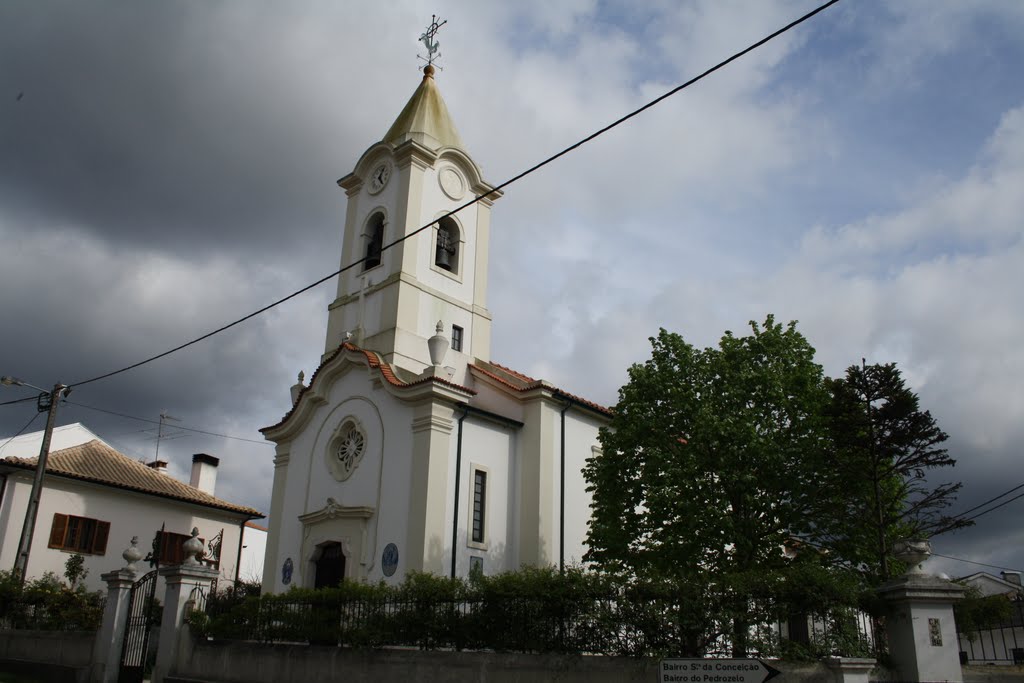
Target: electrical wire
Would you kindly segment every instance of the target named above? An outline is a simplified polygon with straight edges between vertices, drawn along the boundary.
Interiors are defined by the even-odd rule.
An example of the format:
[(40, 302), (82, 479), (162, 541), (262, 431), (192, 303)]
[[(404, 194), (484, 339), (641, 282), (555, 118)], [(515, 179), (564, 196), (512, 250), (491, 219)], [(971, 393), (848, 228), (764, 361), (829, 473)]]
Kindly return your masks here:
[(942, 526), (931, 526), (926, 529), (935, 529), (929, 536), (934, 537), (955, 530), (955, 524), (960, 521), (969, 522), (1012, 502), (1024, 496), (1024, 492), (991, 508), (982, 511), (970, 517), (966, 517), (967, 514), (992, 503), (999, 499), (1024, 487), (1024, 484), (1020, 484), (985, 501), (984, 502), (950, 517), (948, 522)]
[(32, 396), (8, 401), (0, 403), (0, 406), (12, 405), (37, 400), (38, 396)]
[(989, 513), (1019, 499), (1019, 498), (1024, 497), (1024, 492), (1008, 500), (993, 507), (983, 511), (970, 517), (965, 519), (964, 521), (971, 521), (979, 517)]
[[(64, 401), (67, 403), (75, 406), (124, 418), (152, 424), (160, 424), (159, 421), (126, 414), (97, 407), (70, 401)], [(174, 425), (175, 429), (228, 439), (248, 442), (268, 446), (274, 445), (269, 442), (228, 435), (192, 428), (185, 427), (178, 425)]]
[[(692, 85), (811, 18), (840, 1), (830, 0), (813, 10), (696, 76), (587, 136), (566, 148), (507, 180), (497, 186), (450, 211), (438, 219), (433, 220), (410, 233), (381, 247), (382, 252), (420, 233), (444, 218), (452, 216), (542, 168)], [(151, 357), (116, 370), (70, 384), (71, 388), (81, 386), (124, 373), (182, 350), (236, 326), (286, 302), (355, 267), (365, 261), (364, 257), (321, 278), (312, 283), (245, 316), (194, 339)]]
[(32, 416), (30, 420), (15, 434), (11, 437), (6, 440), (0, 447), (0, 454), (6, 446), (19, 436), (23, 434), (36, 419), (40, 414), (37, 410)]
[(941, 554), (933, 552), (930, 555), (972, 564), (1010, 571), (1019, 572), (1023, 570), (1013, 568), (990, 564), (965, 559)]
[(985, 506), (1007, 495), (1024, 487), (1024, 483), (1022, 483), (980, 504), (952, 516), (952, 519), (958, 519), (962, 518), (967, 514)]

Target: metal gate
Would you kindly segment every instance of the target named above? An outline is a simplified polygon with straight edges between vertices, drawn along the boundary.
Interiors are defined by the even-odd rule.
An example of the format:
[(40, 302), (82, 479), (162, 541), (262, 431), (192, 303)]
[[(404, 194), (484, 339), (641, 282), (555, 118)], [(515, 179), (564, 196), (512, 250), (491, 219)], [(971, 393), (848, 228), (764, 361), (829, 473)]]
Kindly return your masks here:
[(149, 572), (133, 584), (129, 597), (129, 603), (120, 663), (118, 683), (139, 683), (143, 682), (147, 660), (150, 630), (156, 619), (154, 607), (154, 599), (158, 575), (157, 569)]

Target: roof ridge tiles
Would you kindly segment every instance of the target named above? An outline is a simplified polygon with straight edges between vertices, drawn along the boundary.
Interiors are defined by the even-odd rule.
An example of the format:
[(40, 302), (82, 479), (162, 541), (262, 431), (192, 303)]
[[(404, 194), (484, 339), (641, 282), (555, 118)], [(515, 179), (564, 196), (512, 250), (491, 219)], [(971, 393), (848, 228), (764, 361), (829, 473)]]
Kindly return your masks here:
[[(265, 516), (253, 508), (232, 503), (199, 490), (174, 478), (158, 472), (122, 453), (98, 439), (49, 453), (46, 469), (47, 474), (96, 483), (225, 510), (257, 517)], [(37, 468), (38, 458), (24, 458), (13, 456), (0, 460), (2, 464), (29, 469)]]

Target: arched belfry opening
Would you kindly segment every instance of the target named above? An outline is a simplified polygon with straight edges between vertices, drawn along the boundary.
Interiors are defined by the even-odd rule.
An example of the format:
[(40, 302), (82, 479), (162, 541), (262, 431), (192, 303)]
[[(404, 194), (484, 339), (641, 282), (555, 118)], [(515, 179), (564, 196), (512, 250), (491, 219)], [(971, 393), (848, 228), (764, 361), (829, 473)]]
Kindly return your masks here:
[(384, 226), (385, 222), (383, 213), (377, 212), (368, 221), (364, 235), (365, 248), (363, 269), (364, 271), (380, 265), (384, 234)]
[(314, 589), (336, 587), (345, 579), (346, 559), (340, 542), (328, 542), (319, 546), (313, 559), (314, 569)]
[(438, 221), (438, 225), (436, 233), (435, 254), (435, 265), (440, 268), (453, 273), (458, 273), (460, 253), (460, 232), (457, 224), (449, 215)]

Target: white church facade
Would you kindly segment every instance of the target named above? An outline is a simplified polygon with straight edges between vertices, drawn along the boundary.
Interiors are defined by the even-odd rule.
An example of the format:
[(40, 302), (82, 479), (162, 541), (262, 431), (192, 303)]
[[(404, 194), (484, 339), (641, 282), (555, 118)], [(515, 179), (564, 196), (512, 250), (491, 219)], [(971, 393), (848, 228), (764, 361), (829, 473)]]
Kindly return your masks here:
[(607, 409), (490, 361), (491, 319), (487, 304), (490, 216), (498, 191), (450, 216), (449, 212), (492, 190), (461, 141), (428, 67), (419, 86), (386, 135), (363, 154), (352, 173), (337, 182), (348, 198), (341, 265), (358, 264), (339, 275), (337, 298), (329, 307), (327, 339), (320, 365), (308, 382), (292, 386), (293, 409), (278, 423), (260, 431), (277, 446), (263, 583), (265, 592), (334, 585), (341, 579), (396, 582), (413, 570), (460, 577), (476, 571), (492, 574), (524, 565), (557, 565), (583, 559), (590, 501), (581, 470), (599, 445), (598, 430), (610, 417)]

